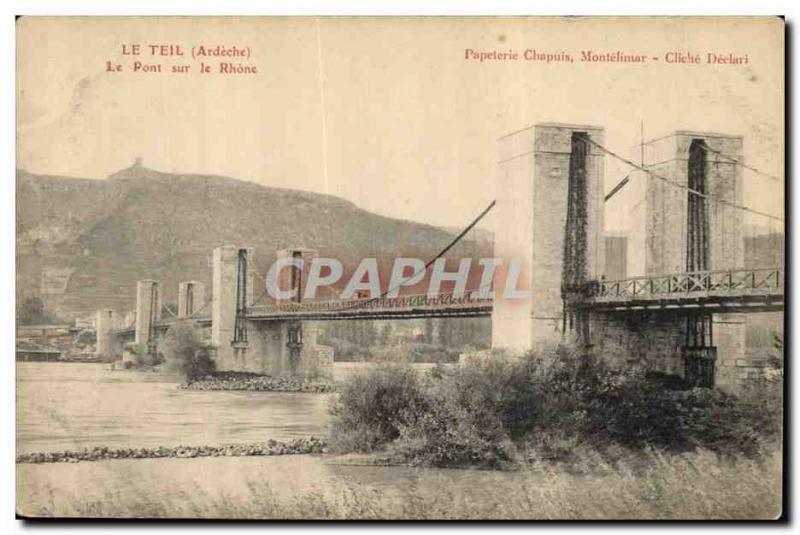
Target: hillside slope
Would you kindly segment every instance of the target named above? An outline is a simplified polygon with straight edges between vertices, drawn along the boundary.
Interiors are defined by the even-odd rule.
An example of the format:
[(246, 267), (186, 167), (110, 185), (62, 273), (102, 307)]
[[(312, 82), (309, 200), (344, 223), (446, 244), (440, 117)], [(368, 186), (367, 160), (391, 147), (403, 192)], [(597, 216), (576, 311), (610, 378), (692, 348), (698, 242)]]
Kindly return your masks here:
[[(263, 274), (274, 259), (274, 251), (289, 246), (309, 247), (348, 263), (366, 256), (393, 258), (399, 256), (428, 257), (453, 238), (452, 234), (433, 226), (380, 216), (364, 210), (347, 201), (327, 195), (269, 187), (220, 176), (165, 174), (135, 164), (103, 180), (35, 175), (19, 170), (17, 174), (17, 306), (27, 297), (40, 296), (48, 309), (67, 319), (106, 307), (122, 310), (133, 308), (136, 280), (150, 278), (162, 281), (165, 302), (174, 302), (179, 280), (200, 280), (211, 286), (211, 251), (218, 245), (233, 244), (255, 247), (257, 267)], [(475, 244), (465, 243), (461, 252), (475, 253)]]

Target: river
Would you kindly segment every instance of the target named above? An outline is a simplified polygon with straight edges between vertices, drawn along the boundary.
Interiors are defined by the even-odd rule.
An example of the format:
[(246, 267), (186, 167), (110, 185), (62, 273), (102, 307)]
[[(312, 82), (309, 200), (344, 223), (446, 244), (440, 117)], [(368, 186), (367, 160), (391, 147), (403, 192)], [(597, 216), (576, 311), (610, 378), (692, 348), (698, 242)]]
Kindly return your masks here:
[(298, 437), (314, 436), (323, 437), (327, 434), (328, 409), (331, 396), (322, 394), (204, 391), (190, 391), (177, 389), (179, 378), (159, 373), (131, 371), (111, 371), (106, 364), (84, 363), (27, 363), (17, 363), (17, 453), (56, 451), (96, 446), (123, 447), (143, 447), (185, 445), (217, 445), (229, 443), (256, 442), (272, 439), (283, 441)]

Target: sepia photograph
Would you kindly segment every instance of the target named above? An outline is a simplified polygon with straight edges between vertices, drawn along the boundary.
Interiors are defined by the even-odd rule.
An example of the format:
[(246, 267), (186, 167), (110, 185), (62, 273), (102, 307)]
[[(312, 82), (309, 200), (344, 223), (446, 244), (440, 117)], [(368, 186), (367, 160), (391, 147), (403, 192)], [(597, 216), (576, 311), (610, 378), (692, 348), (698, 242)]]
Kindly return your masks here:
[(18, 519), (417, 520), (785, 520), (784, 398), (786, 252), (785, 209), (785, 20), (780, 17), (402, 17), (20, 16), (15, 23), (15, 510)]

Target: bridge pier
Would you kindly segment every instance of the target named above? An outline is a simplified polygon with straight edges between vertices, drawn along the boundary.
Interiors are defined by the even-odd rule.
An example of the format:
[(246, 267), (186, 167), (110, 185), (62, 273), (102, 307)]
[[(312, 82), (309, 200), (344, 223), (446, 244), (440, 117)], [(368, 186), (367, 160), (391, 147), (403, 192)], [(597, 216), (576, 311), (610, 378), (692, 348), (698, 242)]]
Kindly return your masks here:
[[(160, 282), (153, 280), (141, 280), (137, 282), (136, 303), (135, 335), (134, 340), (135, 344), (143, 346), (151, 357), (155, 355), (157, 342), (155, 330), (155, 324), (159, 322), (161, 318), (161, 305), (162, 307)], [(125, 355), (123, 360), (131, 360), (132, 355)]]
[(744, 380), (748, 379), (750, 373), (757, 372), (748, 354), (746, 344), (746, 329), (747, 315), (739, 314), (714, 314), (712, 318), (714, 343), (717, 348), (718, 357), (716, 363), (715, 384), (723, 388), (733, 389)]
[[(233, 246), (223, 246), (214, 250), (213, 298), (212, 303), (212, 343), (216, 348), (217, 370), (246, 371), (276, 376), (285, 375), (330, 375), (332, 366), (332, 359), (321, 352), (316, 344), (317, 329), (315, 323), (289, 319), (285, 320), (255, 321), (249, 318), (247, 310), (253, 305), (253, 249)], [(304, 249), (285, 249), (278, 252), (278, 257), (303, 258), (305, 268), (298, 270), (287, 267), (280, 274), (279, 285), (282, 289), (298, 288), (298, 299), (302, 299), (311, 252)], [(242, 263), (242, 253), (248, 260)]]
[(612, 367), (623, 369), (635, 367), (657, 371), (668, 374), (684, 376), (685, 319), (679, 315), (650, 312), (620, 313), (613, 314), (592, 312), (591, 317), (592, 344), (594, 352)]
[(682, 377), (697, 386), (717, 386), (734, 391), (748, 373), (754, 373), (749, 361), (741, 355), (746, 355), (745, 338), (745, 314), (716, 314), (707, 316), (710, 328), (704, 339), (687, 339), (687, 324), (692, 322), (685, 312), (665, 312), (592, 313), (591, 323), (593, 350), (609, 364), (615, 367), (637, 367), (661, 372)]
[(96, 356), (104, 360), (110, 360), (117, 354), (118, 350), (117, 345), (118, 345), (117, 338), (114, 332), (116, 320), (114, 310), (110, 309), (101, 309), (96, 312), (96, 323), (95, 327), (96, 337), (96, 345), (95, 352)]
[[(212, 316), (211, 343), (216, 347), (216, 361), (218, 370), (238, 370), (243, 371), (248, 369), (247, 361), (249, 348), (246, 318), (239, 313), (241, 308), (252, 304), (253, 288), (253, 273), (248, 263), (254, 259), (254, 250), (250, 248), (227, 245), (213, 249), (212, 303)], [(239, 327), (239, 333), (237, 337), (237, 327)]]
[(279, 288), (285, 290), (297, 289), (296, 293), (293, 297), (277, 299), (278, 302), (294, 302), (299, 303), (303, 301), (309, 275), (311, 263), (318, 255), (317, 251), (312, 249), (299, 247), (281, 249), (277, 251), (277, 261), (282, 261), (286, 262), (290, 259), (295, 262), (302, 261), (302, 268), (292, 267), (287, 267), (281, 270), (278, 276), (277, 283)]

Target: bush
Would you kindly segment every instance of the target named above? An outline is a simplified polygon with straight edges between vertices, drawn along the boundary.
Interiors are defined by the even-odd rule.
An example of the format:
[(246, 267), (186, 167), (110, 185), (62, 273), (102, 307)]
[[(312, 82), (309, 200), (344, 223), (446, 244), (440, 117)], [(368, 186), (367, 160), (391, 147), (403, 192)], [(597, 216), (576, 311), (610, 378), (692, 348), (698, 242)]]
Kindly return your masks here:
[(332, 337), (325, 337), (321, 342), (334, 348), (336, 361), (344, 362), (417, 363), (456, 363), (460, 353), (459, 349), (438, 344), (433, 344), (422, 342), (412, 342), (400, 344), (364, 345), (349, 340)]
[(782, 430), (783, 416), (783, 342), (782, 337), (775, 335), (773, 343), (773, 350), (768, 361), (768, 365), (759, 377), (750, 379), (745, 385), (741, 398), (743, 402), (743, 415), (747, 420), (752, 429), (762, 436), (779, 436)]
[(759, 452), (760, 444), (759, 436), (753, 430), (745, 416), (746, 404), (735, 397), (720, 390), (699, 388), (682, 391), (666, 390), (659, 384), (640, 375), (635, 375), (613, 390), (596, 395), (586, 400), (588, 418), (584, 432), (589, 436), (601, 437), (606, 441), (637, 449), (651, 447), (676, 452), (681, 452), (704, 448), (722, 454), (732, 454), (742, 453), (751, 456)]
[(655, 449), (675, 453), (705, 449), (724, 455), (742, 454), (753, 457), (762, 453), (762, 442), (780, 433), (780, 418), (768, 417), (769, 407), (759, 396), (735, 396), (716, 389), (678, 389), (682, 384), (673, 377), (636, 370), (612, 370), (588, 356), (561, 345), (518, 360), (496, 357), (485, 361), (474, 359), (456, 368), (438, 368), (421, 380), (409, 367), (380, 368), (345, 384), (333, 422), (333, 444), (341, 451), (368, 451), (387, 448), (413, 464), (444, 465), (501, 465), (525, 455), (549, 460), (570, 459), (576, 449), (606, 451)]
[(363, 362), (369, 360), (370, 356), (370, 348), (364, 346), (348, 340), (334, 337), (320, 337), (319, 342), (333, 347), (336, 361), (343, 362)]
[(484, 387), (489, 382), (473, 383), (474, 375), (469, 376), (447, 381), (438, 381), (429, 386), (427, 393), (427, 401), (423, 406), (426, 410), (412, 419), (407, 419), (400, 427), (400, 435), (392, 446), (392, 451), (412, 464), (448, 466), (467, 465), (497, 467), (515, 459), (514, 448), (505, 430), (495, 394)]
[(133, 365), (136, 367), (141, 367), (149, 363), (148, 352), (147, 346), (143, 344), (129, 343), (124, 346), (124, 351), (133, 355)]
[(162, 351), (168, 367), (184, 376), (189, 383), (208, 375), (214, 371), (215, 363), (212, 357), (212, 347), (204, 343), (197, 332), (191, 325), (177, 324), (169, 328), (162, 346)]
[(382, 347), (373, 347), (369, 349), (369, 361), (376, 362), (411, 363), (454, 363), (458, 361), (460, 351), (442, 345), (430, 344), (422, 342), (411, 342), (400, 345), (394, 345)]
[(422, 382), (414, 371), (408, 367), (383, 365), (354, 376), (343, 385), (339, 398), (332, 409), (331, 439), (334, 448), (340, 451), (350, 451), (369, 452), (383, 447), (400, 436), (400, 429), (412, 422), (428, 409), (428, 400), (423, 391)]

